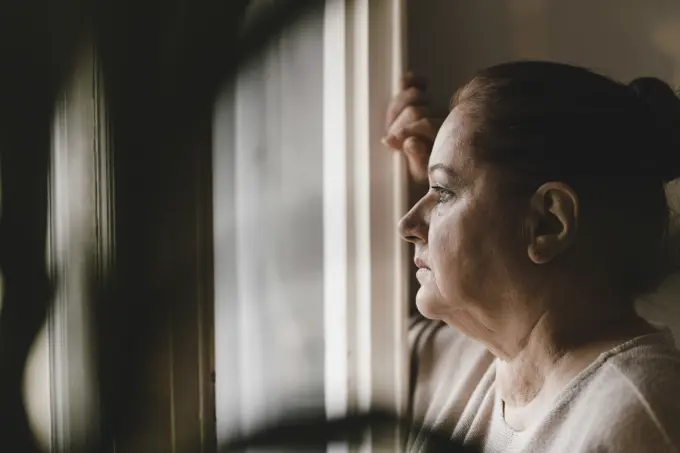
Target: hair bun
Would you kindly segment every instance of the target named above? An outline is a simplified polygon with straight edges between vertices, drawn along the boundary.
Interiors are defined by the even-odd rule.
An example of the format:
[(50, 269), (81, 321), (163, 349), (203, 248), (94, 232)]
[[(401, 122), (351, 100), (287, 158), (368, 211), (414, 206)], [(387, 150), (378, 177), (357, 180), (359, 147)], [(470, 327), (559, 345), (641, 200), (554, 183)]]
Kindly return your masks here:
[(655, 77), (643, 77), (635, 79), (629, 83), (629, 87), (633, 89), (639, 99), (647, 106), (653, 117), (655, 134), (657, 134), (656, 140), (649, 140), (655, 144), (652, 151), (656, 154), (655, 158), (660, 177), (666, 182), (680, 177), (680, 100), (677, 93), (665, 82)]

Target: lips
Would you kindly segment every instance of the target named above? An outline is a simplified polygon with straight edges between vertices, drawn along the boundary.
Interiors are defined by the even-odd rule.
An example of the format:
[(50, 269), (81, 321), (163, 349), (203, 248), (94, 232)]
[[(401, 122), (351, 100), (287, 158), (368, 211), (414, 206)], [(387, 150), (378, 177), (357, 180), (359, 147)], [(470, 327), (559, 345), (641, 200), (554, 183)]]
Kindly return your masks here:
[(425, 261), (419, 258), (413, 259), (418, 269), (415, 276), (421, 286), (425, 286), (431, 284), (433, 277), (432, 272), (428, 266), (426, 265)]
[(429, 270), (429, 268), (425, 262), (424, 260), (419, 257), (415, 257), (417, 258), (414, 258), (414, 262), (417, 268), (420, 269), (425, 269)]

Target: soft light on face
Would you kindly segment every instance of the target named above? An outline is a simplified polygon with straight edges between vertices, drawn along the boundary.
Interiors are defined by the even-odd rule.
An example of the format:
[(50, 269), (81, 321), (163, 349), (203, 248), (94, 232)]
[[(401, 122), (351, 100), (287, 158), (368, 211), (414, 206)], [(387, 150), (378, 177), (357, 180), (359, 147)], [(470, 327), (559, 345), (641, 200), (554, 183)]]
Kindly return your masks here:
[(500, 321), (506, 312), (506, 305), (513, 292), (513, 272), (522, 256), (526, 262), (526, 244), (521, 241), (519, 214), (503, 196), (497, 173), (491, 167), (475, 162), (469, 140), (474, 129), (473, 120), (466, 118), (464, 111), (457, 107), (450, 114), (437, 136), (429, 163), (429, 191), (400, 222), (400, 230), (405, 239), (415, 243), (415, 262), (420, 268), (417, 277), (421, 285), (416, 298), (418, 309), (425, 316), (432, 319), (441, 319), (474, 337), (481, 337), (496, 324), (494, 320)]

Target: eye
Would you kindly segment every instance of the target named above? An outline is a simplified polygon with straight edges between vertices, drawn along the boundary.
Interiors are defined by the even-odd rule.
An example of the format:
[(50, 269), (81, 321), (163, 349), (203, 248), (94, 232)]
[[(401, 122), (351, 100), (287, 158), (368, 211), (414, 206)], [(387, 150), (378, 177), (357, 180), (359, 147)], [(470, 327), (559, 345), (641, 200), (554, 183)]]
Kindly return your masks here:
[(454, 196), (453, 192), (440, 186), (430, 186), (430, 189), (437, 193), (438, 199), (438, 203), (444, 203), (449, 200)]

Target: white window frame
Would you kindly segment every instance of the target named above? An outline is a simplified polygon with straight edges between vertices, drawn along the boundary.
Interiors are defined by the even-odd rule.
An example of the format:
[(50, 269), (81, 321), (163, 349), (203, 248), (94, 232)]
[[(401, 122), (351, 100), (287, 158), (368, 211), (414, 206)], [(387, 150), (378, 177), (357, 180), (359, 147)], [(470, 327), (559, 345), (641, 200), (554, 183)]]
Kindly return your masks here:
[[(388, 102), (397, 91), (404, 68), (404, 6), (402, 0), (369, 1), (329, 0), (326, 5), (324, 51), (324, 297), (326, 344), (325, 387), (327, 414), (331, 417), (344, 415), (350, 412), (384, 408), (402, 416), (407, 406), (408, 380), (406, 328), (408, 284), (407, 246), (397, 232), (396, 224), (407, 208), (407, 180), (403, 157), (384, 148), (380, 141), (384, 134), (384, 119)], [(381, 438), (379, 448), (394, 451), (402, 449), (398, 431), (389, 445)], [(379, 446), (370, 441), (360, 449), (369, 451)], [(332, 447), (337, 450), (347, 450), (347, 445)]]

